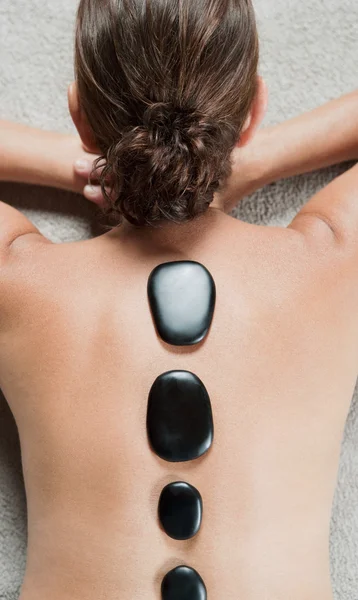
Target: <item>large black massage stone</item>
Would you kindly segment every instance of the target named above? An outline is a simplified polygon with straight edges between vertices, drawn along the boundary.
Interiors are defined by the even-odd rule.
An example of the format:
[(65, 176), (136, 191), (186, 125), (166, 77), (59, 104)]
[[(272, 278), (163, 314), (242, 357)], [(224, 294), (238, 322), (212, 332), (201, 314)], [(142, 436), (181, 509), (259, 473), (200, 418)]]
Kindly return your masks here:
[(208, 333), (212, 320), (215, 306), (216, 292), (214, 280), (208, 270), (198, 262), (190, 261), (179, 261), (165, 263), (158, 266), (152, 271), (148, 281), (148, 298), (153, 318), (158, 334), (166, 343), (177, 346), (183, 346), (196, 344), (202, 341)]
[(154, 452), (163, 459), (170, 462), (184, 462), (193, 460), (198, 458), (208, 451), (213, 441), (214, 429), (212, 412), (210, 399), (207, 391), (201, 380), (194, 374), (188, 371), (173, 370), (160, 375), (155, 381), (149, 393), (147, 416), (147, 431), (150, 444)]
[(172, 538), (178, 540), (186, 540), (190, 539), (196, 535), (200, 529), (202, 518), (203, 504), (201, 496), (197, 489), (189, 484), (184, 482), (174, 482), (166, 486), (163, 490), (160, 497), (158, 511), (159, 520), (166, 534)]
[(205, 585), (200, 575), (192, 568), (185, 566), (179, 566), (168, 573), (164, 578), (162, 584), (162, 600), (207, 600), (207, 593)]

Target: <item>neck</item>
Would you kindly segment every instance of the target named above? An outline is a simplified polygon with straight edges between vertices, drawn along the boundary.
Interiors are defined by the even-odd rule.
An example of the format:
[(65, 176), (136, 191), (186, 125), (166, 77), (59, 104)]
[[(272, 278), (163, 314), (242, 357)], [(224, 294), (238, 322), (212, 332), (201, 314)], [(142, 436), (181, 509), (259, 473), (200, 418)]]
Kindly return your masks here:
[(157, 237), (160, 232), (168, 231), (172, 232), (177, 231), (181, 234), (186, 231), (201, 229), (204, 224), (211, 224), (217, 221), (218, 218), (225, 216), (225, 212), (223, 204), (219, 197), (215, 195), (213, 201), (206, 212), (192, 220), (182, 223), (176, 223), (170, 220), (166, 221), (164, 220), (152, 227), (148, 226), (139, 227), (133, 225), (125, 219), (120, 226), (112, 230), (108, 235), (114, 236), (121, 232), (121, 236), (124, 232), (128, 234), (134, 232), (137, 236), (141, 231), (141, 235), (153, 236)]
[(191, 221), (179, 224), (169, 221), (162, 222), (154, 227), (135, 227), (126, 220), (118, 227), (105, 234), (108, 240), (116, 240), (121, 239), (121, 242), (129, 245), (140, 252), (142, 248), (151, 248), (153, 252), (171, 251), (173, 249), (186, 253), (198, 245), (201, 245), (208, 236), (212, 236), (213, 232), (225, 221), (231, 218), (216, 204), (212, 203), (209, 209), (204, 214), (199, 216)]

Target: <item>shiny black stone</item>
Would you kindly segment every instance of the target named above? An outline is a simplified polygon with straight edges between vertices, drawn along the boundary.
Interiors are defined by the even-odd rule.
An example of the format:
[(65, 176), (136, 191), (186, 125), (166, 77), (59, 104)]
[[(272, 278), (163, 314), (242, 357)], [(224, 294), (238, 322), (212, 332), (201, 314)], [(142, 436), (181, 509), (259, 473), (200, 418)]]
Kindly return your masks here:
[(186, 540), (195, 536), (198, 532), (201, 526), (203, 505), (201, 496), (197, 489), (185, 482), (174, 482), (166, 486), (163, 490), (160, 497), (158, 511), (159, 519), (164, 530), (171, 538), (178, 540)]
[(148, 297), (154, 322), (160, 337), (168, 344), (179, 346), (193, 345), (203, 340), (207, 334), (211, 324), (214, 312), (216, 293), (214, 280), (208, 270), (199, 263), (191, 261), (167, 262), (156, 267), (151, 274), (148, 281)]
[(185, 566), (179, 566), (168, 573), (163, 579), (161, 593), (162, 591), (162, 600), (207, 600), (207, 593), (205, 585), (200, 575), (192, 568)]
[(155, 381), (149, 393), (147, 417), (147, 430), (149, 441), (154, 452), (163, 459), (170, 462), (183, 462), (196, 459), (208, 451), (213, 441), (213, 432), (214, 428), (210, 398), (205, 387), (199, 378), (191, 372), (185, 371), (169, 371), (159, 376)]

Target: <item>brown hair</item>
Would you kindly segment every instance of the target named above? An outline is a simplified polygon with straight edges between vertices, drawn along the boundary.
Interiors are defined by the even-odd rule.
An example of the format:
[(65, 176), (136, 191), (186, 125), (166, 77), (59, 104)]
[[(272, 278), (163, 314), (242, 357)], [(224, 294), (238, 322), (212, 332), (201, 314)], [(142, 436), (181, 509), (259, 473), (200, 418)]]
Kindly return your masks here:
[(78, 12), (76, 38), (76, 75), (80, 101), (102, 156), (99, 162), (105, 164), (101, 179), (102, 190), (111, 204), (107, 212), (120, 223), (122, 216), (136, 225), (154, 224), (162, 220), (187, 221), (205, 212), (212, 201), (214, 193), (224, 188), (232, 169), (230, 157), (250, 110), (257, 89), (258, 39), (252, 0), (81, 0)]

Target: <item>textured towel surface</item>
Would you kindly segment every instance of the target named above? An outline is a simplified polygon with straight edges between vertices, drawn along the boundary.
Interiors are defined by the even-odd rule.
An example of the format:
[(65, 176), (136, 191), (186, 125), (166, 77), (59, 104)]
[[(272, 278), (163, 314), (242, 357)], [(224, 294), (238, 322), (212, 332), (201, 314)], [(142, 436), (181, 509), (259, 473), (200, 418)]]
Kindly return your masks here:
[[(262, 44), (261, 72), (266, 77), (270, 90), (270, 105), (266, 123), (275, 123), (312, 108), (357, 87), (358, 25), (358, 0), (256, 0)], [(0, 0), (0, 118), (16, 120), (49, 129), (72, 130), (66, 107), (66, 87), (73, 77), (72, 56), (73, 28), (77, 0)], [(16, 429), (4, 399), (0, 397), (0, 600), (15, 600), (18, 596), (25, 563), (26, 531), (25, 504)], [(336, 600), (358, 600), (358, 409), (354, 401), (345, 432), (338, 486), (332, 520), (331, 553), (332, 575)], [(93, 233), (94, 211), (79, 197), (54, 191), (6, 184), (0, 186), (0, 198), (22, 209), (51, 240), (63, 242), (90, 237)], [(288, 223), (303, 201), (345, 168), (341, 166), (273, 185), (244, 200), (236, 212), (238, 217), (256, 223), (274, 225)]]

